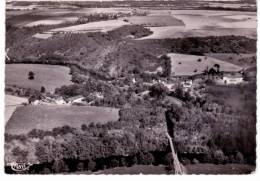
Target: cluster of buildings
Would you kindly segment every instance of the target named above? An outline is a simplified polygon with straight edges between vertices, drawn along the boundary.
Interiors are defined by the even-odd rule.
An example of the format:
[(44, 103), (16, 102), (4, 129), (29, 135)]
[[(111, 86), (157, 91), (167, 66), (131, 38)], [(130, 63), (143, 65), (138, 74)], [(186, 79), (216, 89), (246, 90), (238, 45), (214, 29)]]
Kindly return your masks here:
[(80, 104), (87, 104), (87, 102), (86, 102), (84, 97), (80, 95), (78, 96), (71, 97), (67, 99), (65, 99), (62, 97), (50, 98), (52, 97), (46, 97), (42, 99), (41, 100), (37, 99), (31, 102), (29, 102), (29, 104), (34, 105), (70, 105), (79, 103)]
[(40, 99), (32, 99), (34, 100), (27, 102), (31, 105), (92, 105), (95, 101), (96, 100), (105, 98), (101, 92), (95, 92), (90, 94), (89, 95), (87, 98), (82, 95), (75, 96), (67, 98), (64, 98), (60, 96), (54, 96), (56, 95), (48, 96), (46, 95), (44, 98)]

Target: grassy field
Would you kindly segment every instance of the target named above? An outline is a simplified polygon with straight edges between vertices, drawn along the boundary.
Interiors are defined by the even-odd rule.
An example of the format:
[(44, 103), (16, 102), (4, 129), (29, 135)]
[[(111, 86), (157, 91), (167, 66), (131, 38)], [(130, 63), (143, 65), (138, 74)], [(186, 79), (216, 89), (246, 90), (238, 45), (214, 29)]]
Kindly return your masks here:
[(119, 109), (102, 107), (82, 106), (25, 106), (23, 107), (18, 107), (6, 125), (6, 133), (15, 134), (20, 134), (27, 133), (33, 129), (50, 130), (56, 127), (61, 127), (65, 125), (68, 125), (72, 127), (80, 128), (83, 123), (87, 125), (92, 122), (97, 123), (104, 123), (110, 121), (117, 121), (119, 117), (118, 110)]
[[(69, 75), (69, 73), (70, 69), (68, 67), (55, 65), (51, 65), (31, 64), (7, 64), (6, 66), (5, 73), (6, 77), (5, 78), (5, 83), (8, 85), (16, 85), (20, 87), (27, 88), (31, 88), (35, 89), (40, 90), (41, 86), (45, 86), (46, 90), (51, 92), (55, 90), (55, 88), (60, 87), (63, 85), (67, 85), (72, 84), (71, 79), (71, 75)], [(28, 77), (28, 73), (29, 71), (33, 71), (35, 73), (34, 80), (29, 80)]]
[(25, 25), (26, 27), (30, 27), (42, 25), (54, 25), (66, 23), (71, 22), (76, 22), (78, 18), (76, 17), (62, 17), (64, 18), (60, 17), (62, 18), (49, 19), (45, 19), (32, 22)]
[[(142, 38), (145, 39), (154, 39), (173, 38), (177, 38), (199, 36), (203, 37), (208, 36), (213, 36), (236, 35), (247, 36), (247, 37), (256, 39), (257, 35), (256, 30), (257, 25), (256, 20), (256, 13), (252, 12), (225, 11), (200, 10), (175, 10), (170, 12), (172, 16), (184, 22), (185, 26), (183, 27), (170, 26), (168, 27), (151, 27), (150, 30), (154, 32), (152, 35)], [(156, 11), (151, 11), (153, 14), (158, 15), (164, 14), (167, 12), (158, 10)]]
[(156, 27), (173, 26), (184, 26), (184, 23), (180, 20), (173, 17), (169, 15), (156, 15), (152, 16), (133, 16), (126, 19), (132, 24), (145, 25), (143, 26)]
[(130, 23), (125, 22), (122, 20), (110, 20), (106, 21), (102, 21), (94, 22), (78, 25), (61, 28), (56, 28), (58, 29), (49, 30), (52, 32), (86, 32), (101, 31), (105, 31), (103, 32), (109, 31), (122, 26), (124, 25), (128, 25)]
[[(185, 166), (187, 170), (187, 174), (248, 174), (252, 173), (255, 169), (255, 167), (250, 165), (238, 164), (214, 165), (216, 164), (193, 164), (191, 165), (187, 165)], [(165, 166), (159, 165), (161, 166), (145, 165), (134, 165), (136, 166), (128, 167), (118, 167), (116, 168), (103, 170), (95, 173), (93, 174), (116, 174), (121, 175), (126, 174), (135, 175), (139, 174), (150, 175), (173, 174), (171, 173), (170, 173), (165, 170)]]
[[(252, 67), (256, 66), (256, 54), (244, 54), (226, 53), (207, 53), (206, 56), (211, 57), (222, 60), (226, 62), (227, 62), (240, 66), (244, 67), (242, 68)], [(255, 60), (253, 60), (254, 58), (252, 57), (255, 57)]]
[(5, 95), (5, 123), (7, 123), (10, 118), (15, 110), (17, 109), (15, 108), (23, 103), (26, 103), (27, 101), (27, 99), (25, 98), (23, 98), (11, 95)]
[(52, 29), (50, 31), (42, 33), (38, 33), (34, 35), (34, 37), (39, 38), (45, 39), (51, 37), (53, 33), (77, 33), (96, 32), (104, 32), (111, 31), (117, 28), (121, 27), (125, 25), (127, 25), (131, 24), (122, 20), (108, 20), (106, 21), (91, 22), (89, 23), (83, 24), (65, 27), (60, 28)]
[(175, 76), (186, 75), (192, 75), (202, 73), (207, 67), (210, 68), (214, 66), (215, 64), (219, 64), (220, 66), (220, 71), (238, 71), (242, 69), (241, 67), (215, 58), (202, 56), (191, 55), (179, 54), (170, 53), (167, 55), (171, 58), (172, 66), (172, 74), (177, 75)]
[(208, 85), (206, 88), (206, 92), (210, 95), (212, 95), (213, 101), (223, 103), (232, 107), (232, 109), (238, 111), (242, 111), (248, 114), (255, 111), (256, 109), (256, 87), (255, 83), (250, 83), (252, 84), (246, 84), (242, 86), (230, 86), (212, 85)]

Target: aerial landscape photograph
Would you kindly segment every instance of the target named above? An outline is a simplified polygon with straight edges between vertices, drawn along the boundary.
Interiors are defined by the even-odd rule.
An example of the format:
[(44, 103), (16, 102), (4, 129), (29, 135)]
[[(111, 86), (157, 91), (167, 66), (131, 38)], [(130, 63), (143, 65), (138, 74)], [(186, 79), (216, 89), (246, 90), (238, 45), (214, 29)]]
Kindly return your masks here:
[(214, 175), (250, 175), (256, 172), (256, 128), (257, 118), (256, 114), (257, 62), (257, 0), (6, 0), (1, 3), (5, 4), (5, 49), (4, 103), (4, 139), (4, 174), (43, 175), (140, 175), (189, 175), (193, 174)]

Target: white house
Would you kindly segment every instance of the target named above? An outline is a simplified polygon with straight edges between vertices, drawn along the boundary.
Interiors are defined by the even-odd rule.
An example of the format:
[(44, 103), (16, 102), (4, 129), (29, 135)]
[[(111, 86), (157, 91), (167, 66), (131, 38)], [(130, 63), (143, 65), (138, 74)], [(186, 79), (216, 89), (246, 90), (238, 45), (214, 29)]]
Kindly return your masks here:
[(243, 78), (242, 74), (238, 73), (227, 73), (229, 74), (224, 74), (223, 77), (223, 83), (226, 84), (239, 84), (243, 82)]
[(56, 99), (55, 102), (57, 105), (62, 105), (66, 104), (65, 100), (61, 97), (60, 97)]
[(84, 99), (84, 97), (80, 95), (79, 96), (75, 96), (67, 99), (67, 103), (71, 104), (74, 103), (82, 103)]
[(33, 101), (31, 104), (34, 105), (39, 105), (40, 103), (40, 101), (38, 100)]
[(186, 80), (183, 82), (181, 82), (182, 87), (187, 88), (191, 88), (192, 86), (192, 80)]

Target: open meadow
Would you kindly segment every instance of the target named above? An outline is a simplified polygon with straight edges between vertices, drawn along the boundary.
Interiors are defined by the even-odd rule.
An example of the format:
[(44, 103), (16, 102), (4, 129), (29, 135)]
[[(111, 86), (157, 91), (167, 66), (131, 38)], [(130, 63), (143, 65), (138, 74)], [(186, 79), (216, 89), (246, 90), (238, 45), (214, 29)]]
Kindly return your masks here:
[(176, 76), (184, 75), (193, 75), (203, 73), (204, 69), (205, 71), (208, 66), (208, 70), (216, 64), (220, 64), (220, 71), (238, 71), (242, 69), (242, 67), (214, 58), (205, 56), (187, 55), (183, 54), (179, 54), (169, 53), (168, 55), (171, 59), (172, 70), (172, 74)]
[(80, 25), (71, 26), (62, 28), (55, 29), (49, 30), (52, 32), (69, 32), (73, 33), (82, 32), (87, 32), (104, 31), (102, 32), (110, 31), (116, 28), (120, 27), (124, 25), (128, 25), (130, 23), (125, 22), (122, 20), (109, 20), (107, 21), (101, 21), (88, 23)]
[(191, 37), (198, 36), (202, 37), (209, 36), (221, 36), (230, 35), (245, 36), (256, 39), (256, 26), (257, 28), (256, 13), (254, 12), (249, 12), (227, 11), (201, 10), (192, 10), (194, 11), (186, 10), (163, 11), (157, 10), (151, 10), (152, 15), (172, 14), (170, 15), (184, 22), (185, 26), (183, 27), (170, 26), (166, 27), (150, 27), (150, 30), (153, 31), (153, 34), (141, 39), (153, 39), (174, 38)]
[(242, 66), (243, 68), (254, 67), (256, 66), (256, 54), (245, 54), (227, 53), (206, 53), (205, 56), (211, 57), (225, 61), (239, 66)]
[[(5, 79), (6, 85), (15, 85), (19, 87), (26, 88), (30, 88), (40, 90), (43, 85), (47, 91), (52, 92), (56, 91), (55, 90), (55, 88), (60, 87), (63, 85), (69, 85), (72, 83), (71, 80), (71, 75), (69, 75), (70, 70), (68, 67), (55, 65), (32, 64), (8, 64), (6, 65), (5, 74)], [(34, 79), (29, 81), (28, 76), (29, 71), (35, 72), (34, 73)]]
[(168, 15), (153, 15), (149, 16), (132, 16), (128, 18), (126, 18), (128, 22), (129, 21), (132, 24), (142, 25), (150, 27), (157, 27), (174, 26), (184, 26), (184, 22), (183, 24), (182, 20), (177, 19), (172, 16)]
[(96, 123), (105, 123), (109, 121), (117, 121), (119, 117), (118, 113), (118, 109), (114, 108), (101, 107), (87, 106), (66, 106), (68, 105), (62, 106), (46, 106), (40, 105), (42, 106), (25, 106), (17, 108), (13, 115), (10, 119), (6, 126), (6, 133), (17, 135), (20, 134), (25, 134), (29, 132), (33, 129), (50, 130), (57, 127), (61, 127), (67, 125), (77, 128), (81, 128), (83, 124), (87, 125), (91, 123), (91, 122)]

